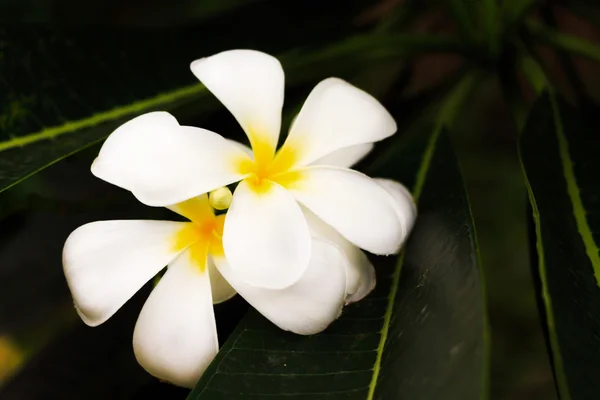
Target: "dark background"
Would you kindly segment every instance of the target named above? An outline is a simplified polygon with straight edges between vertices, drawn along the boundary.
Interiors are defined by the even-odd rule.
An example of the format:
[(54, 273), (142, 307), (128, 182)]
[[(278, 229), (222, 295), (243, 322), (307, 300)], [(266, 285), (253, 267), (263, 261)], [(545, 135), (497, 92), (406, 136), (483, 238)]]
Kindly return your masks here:
[[(144, 372), (135, 361), (130, 343), (136, 316), (151, 287), (145, 288), (101, 328), (89, 328), (79, 320), (72, 307), (61, 266), (61, 247), (70, 232), (83, 223), (100, 219), (175, 217), (166, 211), (144, 207), (129, 194), (94, 178), (88, 168), (99, 147), (94, 146), (58, 163), (0, 195), (0, 399), (184, 398), (187, 391), (161, 383)], [(320, 46), (383, 26), (398, 15), (402, 0), (359, 1), (189, 0), (88, 0), (0, 0), (0, 42), (12, 39), (5, 32), (27, 36), (31, 46), (52, 49), (52, 40), (72, 36), (78, 45), (59, 51), (72, 52), (74, 59), (95, 55), (95, 65), (105, 65), (100, 76), (72, 65), (62, 81), (49, 81), (44, 72), (57, 68), (52, 58), (60, 59), (64, 54), (47, 54), (33, 67), (39, 80), (19, 70), (20, 58), (0, 60), (0, 73), (5, 81), (0, 97), (3, 114), (12, 103), (10, 85), (53, 97), (55, 85), (70, 84), (78, 90), (104, 93), (87, 106), (101, 110), (143, 96), (147, 79), (172, 79), (187, 85), (195, 82), (187, 66), (193, 59), (231, 48), (252, 48), (279, 54)], [(517, 136), (498, 81), (492, 75), (472, 93), (469, 105), (461, 114), (453, 133), (473, 207), (485, 277), (492, 333), (492, 399), (553, 399), (556, 395), (537, 310), (530, 270), (527, 197), (516, 150)], [(286, 111), (288, 116), (321, 78), (334, 75), (349, 79), (382, 100), (402, 125), (411, 119), (410, 99), (452, 76), (464, 62), (457, 56), (431, 54), (400, 60), (353, 64), (354, 60), (337, 60), (318, 70), (299, 69), (295, 74), (315, 77), (309, 81), (286, 89)], [(229, 136), (241, 136), (240, 129), (228, 113), (209, 101), (207, 109), (185, 110), (183, 122), (208, 128)], [(420, 14), (406, 29), (416, 33), (454, 34), (455, 28), (443, 11)], [(599, 31), (561, 7), (554, 7), (554, 14), (562, 30), (599, 42)], [(216, 307), (219, 331), (223, 341), (247, 307), (241, 299)], [(598, 66), (583, 60), (575, 60), (575, 66), (591, 97), (600, 98), (600, 76)], [(564, 93), (574, 95), (557, 58), (552, 52), (541, 49)], [(112, 64), (124, 61), (132, 64), (128, 76), (110, 74)], [(151, 72), (177, 60), (180, 71), (167, 77)], [(65, 108), (66, 118), (76, 119), (81, 111), (75, 99), (72, 107)], [(139, 47), (148, 37), (155, 37), (157, 46)], [(144, 63), (135, 63), (138, 52), (145, 53)], [(114, 48), (123, 48), (123, 60), (115, 56)]]

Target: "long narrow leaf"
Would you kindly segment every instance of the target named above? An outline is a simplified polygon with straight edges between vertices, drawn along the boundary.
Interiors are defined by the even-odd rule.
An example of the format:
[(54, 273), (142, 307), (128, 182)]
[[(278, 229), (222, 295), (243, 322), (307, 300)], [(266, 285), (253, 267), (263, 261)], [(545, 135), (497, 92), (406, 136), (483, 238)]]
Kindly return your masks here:
[(492, 55), (497, 55), (498, 51), (500, 27), (500, 7), (497, 0), (482, 0), (481, 3), (483, 26), (486, 38), (487, 46)]
[(501, 12), (503, 20), (503, 29), (505, 35), (511, 35), (516, 32), (527, 15), (539, 2), (539, 0), (503, 0), (501, 7)]
[(535, 22), (529, 22), (527, 25), (530, 33), (534, 39), (535, 39), (539, 42), (549, 45), (558, 49), (563, 50), (589, 58), (600, 63), (600, 46), (594, 44), (582, 38), (559, 32), (545, 27)]
[(574, 400), (600, 398), (600, 382), (597, 378), (600, 373), (600, 259), (597, 243), (600, 239), (597, 227), (600, 214), (599, 193), (596, 176), (600, 166), (597, 155), (600, 148), (593, 119), (572, 109), (552, 91), (540, 97), (530, 116), (520, 142), (520, 153), (530, 195), (537, 241), (538, 271), (541, 283), (541, 292), (555, 374), (561, 398)]
[(476, 33), (475, 32), (474, 22), (472, 17), (471, 10), (465, 0), (449, 0), (444, 2), (448, 8), (450, 13), (455, 21), (463, 39), (468, 41), (472, 41), (475, 37)]
[[(111, 37), (81, 33), (77, 36), (54, 32), (0, 30), (0, 45), (3, 56), (0, 60), (0, 84), (4, 109), (0, 111), (0, 192), (53, 163), (102, 139), (126, 119), (156, 109), (175, 111), (178, 117), (187, 115), (181, 110), (184, 106), (195, 115), (219, 105), (200, 84), (196, 83), (188, 69), (189, 61), (207, 54), (196, 52), (194, 44), (174, 46), (174, 42), (188, 38), (188, 33), (173, 36), (140, 34), (136, 36), (113, 33)], [(427, 36), (401, 35), (372, 36), (365, 35), (350, 38), (330, 45), (285, 52), (279, 56), (286, 70), (288, 84), (294, 85), (321, 77), (329, 70), (339, 73), (380, 60), (403, 57), (422, 52), (461, 51), (461, 43), (447, 39)], [(23, 53), (28, 54), (35, 66), (21, 68)], [(155, 64), (153, 53), (164, 51), (165, 63)], [(30, 49), (42, 36), (50, 39), (40, 42), (43, 47)], [(101, 48), (93, 41), (101, 38), (105, 44)], [(26, 77), (34, 72), (41, 75)], [(170, 48), (187, 49), (184, 52)]]

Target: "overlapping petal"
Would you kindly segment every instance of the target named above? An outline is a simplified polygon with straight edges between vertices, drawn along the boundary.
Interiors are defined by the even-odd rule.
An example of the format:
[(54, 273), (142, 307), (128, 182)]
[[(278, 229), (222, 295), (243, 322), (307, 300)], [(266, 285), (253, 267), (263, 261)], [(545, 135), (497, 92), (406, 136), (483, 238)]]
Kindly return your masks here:
[(311, 165), (334, 166), (345, 168), (349, 168), (351, 167), (363, 159), (374, 147), (374, 143), (366, 143), (362, 144), (350, 146), (335, 151), (311, 163)]
[(201, 270), (191, 257), (190, 251), (186, 251), (170, 264), (166, 272), (144, 305), (135, 326), (133, 338), (134, 353), (139, 363), (152, 375), (180, 386), (192, 388), (218, 352), (218, 343), (211, 291), (211, 285), (208, 269)]
[(124, 220), (122, 221), (98, 221), (81, 226), (68, 237), (63, 250), (63, 264), (64, 272), (76, 306), (83, 321), (90, 326), (96, 326), (106, 321), (149, 280), (186, 248), (173, 246), (173, 238), (186, 223), (163, 221), (148, 221)]
[(291, 195), (283, 188), (275, 183), (263, 181), (260, 188), (252, 187), (250, 182), (243, 181), (237, 186), (225, 221), (223, 239), (224, 252), (236, 277), (250, 285), (272, 289), (280, 289), (294, 284), (306, 270), (311, 251), (311, 244), (308, 226), (299, 206)]
[(336, 230), (316, 216), (313, 212), (302, 206), (303, 211), (308, 223), (312, 237), (328, 241), (334, 244), (344, 253), (346, 260), (345, 266), (346, 278), (346, 303), (352, 303), (360, 300), (370, 293), (375, 286), (375, 270), (368, 258), (359, 248), (351, 243), (338, 233)]
[(224, 257), (213, 257), (218, 269), (237, 291), (243, 297), (255, 308), (268, 319), (282, 329), (299, 334), (308, 335), (317, 333), (322, 331), (340, 315), (344, 304), (346, 283), (345, 282), (345, 256), (336, 246), (324, 240), (318, 239), (313, 239), (310, 261), (305, 272), (296, 283), (283, 289), (269, 289), (253, 287), (240, 280)]
[(401, 222), (403, 231), (403, 237), (402, 241), (404, 241), (412, 229), (417, 215), (417, 209), (410, 192), (401, 184), (393, 180), (380, 178), (375, 178), (374, 180), (386, 189), (390, 194), (392, 198), (392, 204), (396, 211), (398, 217)]
[(396, 215), (396, 210), (392, 203), (390, 194), (379, 184), (365, 175), (353, 170), (331, 167), (320, 167), (307, 167), (301, 170), (302, 179), (288, 188), (300, 203), (304, 205), (353, 244), (372, 253), (385, 255), (395, 253), (399, 250), (403, 237), (402, 225)]
[(213, 304), (218, 304), (226, 301), (230, 299), (236, 295), (236, 291), (230, 284), (222, 275), (216, 267), (212, 261), (210, 256), (207, 261), (207, 265), (208, 273), (210, 278), (210, 282), (212, 294), (212, 300)]
[(248, 136), (255, 152), (259, 146), (266, 146), (261, 151), (274, 152), (278, 141), (281, 124), (281, 113), (284, 96), (284, 72), (278, 60), (270, 55), (255, 50), (232, 50), (219, 53), (215, 55), (194, 61), (191, 65), (191, 69), (194, 74), (229, 110), (240, 124)]
[(153, 206), (168, 206), (232, 183), (243, 178), (236, 167), (237, 163), (249, 157), (241, 149), (219, 135), (204, 129), (192, 127), (180, 126), (174, 118), (165, 112), (154, 112), (137, 117), (118, 128), (106, 140), (91, 168), (94, 175), (106, 181), (131, 191), (142, 203)]
[[(363, 298), (375, 287), (375, 270), (361, 248), (376, 254), (396, 253), (413, 226), (417, 210), (408, 191), (395, 181), (371, 179), (347, 168), (362, 159), (376, 142), (392, 135), (397, 130), (393, 118), (375, 98), (338, 78), (325, 79), (314, 88), (294, 122), (281, 152), (273, 159), (279, 136), (284, 95), (284, 73), (278, 60), (266, 54), (250, 50), (232, 50), (192, 62), (191, 71), (228, 108), (248, 135), (253, 149), (204, 129), (182, 126), (167, 112), (146, 113), (117, 128), (106, 141), (92, 167), (95, 176), (132, 192), (142, 203), (152, 206), (164, 206), (192, 220), (195, 224), (160, 221), (103, 221), (82, 226), (69, 236), (63, 252), (64, 271), (77, 309), (84, 322), (93, 327), (104, 322), (168, 263), (168, 269), (146, 302), (136, 324), (133, 341), (135, 356), (150, 374), (178, 385), (192, 388), (217, 353), (219, 347), (212, 303), (221, 303), (239, 292), (249, 303), (280, 328), (305, 335), (321, 332), (341, 314), (343, 305)], [(226, 217), (215, 217), (206, 193), (239, 181)]]
[(282, 150), (289, 146), (295, 154), (297, 166), (307, 165), (331, 153), (350, 146), (367, 143), (372, 143), (386, 138), (394, 134), (397, 128), (394, 119), (382, 105), (374, 98), (365, 92), (338, 78), (328, 78), (319, 83), (310, 94), (291, 127), (289, 135)]

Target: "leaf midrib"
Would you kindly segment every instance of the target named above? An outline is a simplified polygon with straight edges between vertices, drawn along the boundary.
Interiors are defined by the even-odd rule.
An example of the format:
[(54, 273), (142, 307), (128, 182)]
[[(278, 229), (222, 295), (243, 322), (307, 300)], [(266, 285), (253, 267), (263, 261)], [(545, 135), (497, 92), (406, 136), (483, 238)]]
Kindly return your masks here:
[[(527, 189), (535, 227), (536, 241), (536, 250), (538, 257), (538, 271), (541, 283), (542, 298), (546, 312), (546, 320), (548, 328), (548, 337), (554, 360), (553, 367), (558, 393), (566, 400), (571, 400), (568, 381), (565, 370), (557, 332), (553, 309), (551, 296), (549, 292), (544, 249), (542, 234), (540, 213), (531, 184), (527, 175), (527, 170), (523, 161), (522, 149), (519, 144), (518, 151), (524, 180)], [(526, 77), (538, 96), (542, 95), (546, 91), (550, 102), (557, 138), (564, 134), (562, 123), (556, 102), (554, 89), (541, 67), (534, 58), (525, 53), (521, 66)], [(559, 156), (563, 165), (563, 173), (566, 181), (568, 181), (565, 171), (563, 156), (560, 147), (560, 138), (559, 143)]]
[[(400, 278), (400, 274), (404, 260), (405, 253), (404, 249), (400, 254), (392, 276), (391, 289), (388, 298), (379, 344), (377, 350), (377, 354), (375, 363), (373, 369), (372, 379), (369, 385), (367, 400), (372, 400), (375, 393), (376, 386), (380, 372), (383, 352), (389, 331), (393, 309), (394, 301), (396, 297)], [(427, 145), (422, 162), (417, 172), (417, 177), (413, 194), (414, 203), (417, 203), (420, 196), (435, 149), (435, 146), (441, 130), (441, 126), (438, 126), (435, 131), (431, 136)]]
[(592, 265), (597, 286), (600, 286), (600, 259), (599, 250), (595, 242), (589, 225), (586, 217), (586, 213), (577, 183), (574, 171), (573, 162), (570, 157), (568, 141), (565, 136), (562, 122), (554, 95), (551, 92), (550, 99), (552, 106), (557, 138), (558, 139), (559, 153), (563, 169), (563, 173), (567, 186), (567, 191), (573, 207), (573, 212), (578, 231), (582, 239), (588, 257)]
[(82, 119), (67, 122), (61, 125), (47, 128), (40, 131), (22, 136), (14, 137), (9, 140), (0, 143), (0, 152), (34, 143), (43, 140), (52, 139), (62, 135), (78, 131), (78, 130), (98, 125), (105, 122), (114, 120), (161, 105), (171, 103), (179, 100), (183, 98), (198, 94), (206, 90), (204, 86), (198, 83), (184, 87), (149, 98), (131, 103), (127, 105), (98, 113)]
[[(156, 96), (135, 102), (74, 121), (69, 121), (61, 125), (45, 128), (37, 132), (15, 137), (0, 143), (0, 152), (14, 148), (20, 147), (40, 141), (50, 139), (86, 128), (123, 117), (184, 98), (204, 92), (208, 92), (202, 84), (197, 83), (160, 94)], [(407, 41), (421, 44), (424, 51), (440, 51), (459, 52), (463, 49), (458, 42), (439, 37), (426, 35), (418, 36), (399, 34), (388, 39), (393, 44), (397, 41), (403, 42)], [(371, 34), (354, 36), (340, 43), (334, 44), (317, 53), (318, 57), (323, 57), (323, 52), (328, 53), (335, 49), (342, 53), (351, 52), (356, 49), (347, 44), (371, 38)], [(384, 58), (390, 57), (392, 54), (386, 54)], [(286, 58), (285, 53), (282, 58)]]
[(564, 398), (564, 400), (571, 400), (569, 392), (568, 385), (557, 334), (555, 328), (555, 322), (552, 304), (552, 300), (548, 289), (544, 248), (541, 229), (541, 220), (539, 211), (533, 190), (527, 175), (522, 156), (519, 156), (523, 172), (523, 176), (527, 189), (532, 211), (535, 228), (536, 240), (536, 249), (538, 256), (538, 271), (540, 276), (542, 292), (542, 296), (546, 309), (546, 316), (548, 327), (548, 335), (553, 354), (554, 360), (555, 377), (559, 392)]
[[(439, 112), (439, 116), (433, 132), (430, 137), (420, 166), (417, 171), (415, 184), (413, 190), (413, 200), (417, 205), (424, 186), (427, 175), (435, 150), (436, 144), (443, 127), (452, 123), (476, 79), (476, 76), (468, 74), (460, 80), (449, 94)], [(373, 369), (372, 379), (369, 385), (367, 400), (373, 400), (381, 368), (383, 353), (389, 331), (394, 304), (398, 289), (402, 266), (404, 261), (405, 250), (402, 250), (392, 276), (391, 288), (388, 298), (379, 345), (378, 344), (376, 359)]]

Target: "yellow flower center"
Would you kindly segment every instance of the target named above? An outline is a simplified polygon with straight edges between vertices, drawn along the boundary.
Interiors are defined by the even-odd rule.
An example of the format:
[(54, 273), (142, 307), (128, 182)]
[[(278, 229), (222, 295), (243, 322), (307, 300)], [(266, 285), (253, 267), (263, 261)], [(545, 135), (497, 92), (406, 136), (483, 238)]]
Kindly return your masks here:
[(206, 260), (209, 253), (215, 255), (221, 256), (223, 252), (222, 239), (225, 216), (224, 214), (215, 216), (209, 205), (207, 195), (203, 195), (178, 204), (172, 207), (174, 211), (178, 212), (192, 220), (192, 222), (186, 223), (175, 235), (173, 239), (173, 251), (179, 251), (189, 248), (189, 254), (194, 264), (203, 272), (206, 267)]
[(269, 142), (256, 135), (251, 135), (251, 143), (254, 156), (254, 160), (247, 159), (241, 160), (238, 165), (238, 171), (242, 174), (249, 175), (245, 179), (256, 192), (264, 192), (268, 190), (271, 182), (275, 182), (285, 187), (294, 183), (299, 179), (299, 173), (293, 170), (294, 165), (296, 164), (299, 147), (286, 143), (277, 153)]

